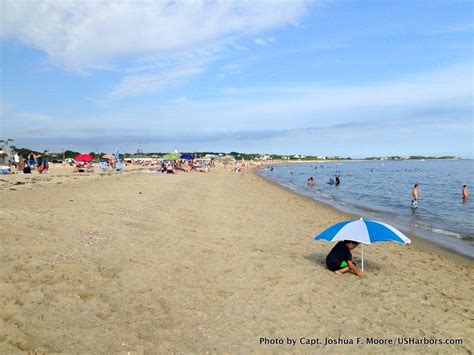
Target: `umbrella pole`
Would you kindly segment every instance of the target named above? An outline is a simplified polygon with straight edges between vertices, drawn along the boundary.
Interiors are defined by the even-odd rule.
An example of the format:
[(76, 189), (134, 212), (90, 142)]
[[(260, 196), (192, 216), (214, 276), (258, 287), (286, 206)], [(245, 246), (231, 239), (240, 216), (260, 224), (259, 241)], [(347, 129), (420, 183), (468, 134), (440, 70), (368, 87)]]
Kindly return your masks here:
[(362, 260), (361, 264), (362, 268), (362, 272), (364, 272), (364, 260), (363, 247), (363, 243), (361, 243), (362, 245), (361, 250), (362, 256)]

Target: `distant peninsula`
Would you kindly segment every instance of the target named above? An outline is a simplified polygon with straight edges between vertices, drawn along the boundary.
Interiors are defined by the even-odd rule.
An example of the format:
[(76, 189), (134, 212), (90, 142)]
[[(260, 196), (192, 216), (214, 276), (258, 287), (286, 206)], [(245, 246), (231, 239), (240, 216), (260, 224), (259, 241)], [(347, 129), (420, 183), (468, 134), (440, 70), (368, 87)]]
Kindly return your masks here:
[(452, 156), (442, 156), (438, 157), (434, 156), (388, 156), (386, 157), (368, 157), (364, 159), (367, 160), (458, 160), (462, 159), (460, 157)]

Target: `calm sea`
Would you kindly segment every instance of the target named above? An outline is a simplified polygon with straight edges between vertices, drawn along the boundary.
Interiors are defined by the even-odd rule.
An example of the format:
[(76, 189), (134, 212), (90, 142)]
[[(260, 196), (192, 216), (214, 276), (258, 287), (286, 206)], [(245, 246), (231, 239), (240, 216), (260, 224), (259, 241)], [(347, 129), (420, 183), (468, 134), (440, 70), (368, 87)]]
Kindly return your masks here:
[[(273, 172), (269, 166), (258, 170), (260, 175), (296, 192), (350, 213), (366, 218), (387, 222), (405, 232), (428, 239), (474, 259), (474, 160), (429, 160), (427, 161), (371, 161), (304, 163), (273, 166)], [(419, 206), (414, 212), (411, 207), (411, 191), (415, 183), (419, 183)], [(461, 193), (463, 184), (467, 184), (473, 194), (467, 202), (463, 201)], [(330, 178), (334, 179), (339, 174), (341, 183), (337, 186), (328, 184)], [(307, 186), (308, 177), (316, 178), (315, 186)]]

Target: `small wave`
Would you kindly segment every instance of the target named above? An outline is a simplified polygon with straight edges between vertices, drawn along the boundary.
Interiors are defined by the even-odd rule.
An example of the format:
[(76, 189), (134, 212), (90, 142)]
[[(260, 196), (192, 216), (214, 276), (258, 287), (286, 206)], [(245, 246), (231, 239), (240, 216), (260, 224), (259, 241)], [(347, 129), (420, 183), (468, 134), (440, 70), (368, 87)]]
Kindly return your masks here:
[(316, 190), (316, 191), (318, 194), (327, 198), (331, 198), (332, 196), (329, 194), (323, 192), (319, 190)]
[(434, 228), (433, 230), (432, 228), (432, 232), (444, 235), (455, 237), (460, 239), (464, 239), (464, 237), (463, 236), (459, 234), (454, 232), (441, 229), (437, 228)]

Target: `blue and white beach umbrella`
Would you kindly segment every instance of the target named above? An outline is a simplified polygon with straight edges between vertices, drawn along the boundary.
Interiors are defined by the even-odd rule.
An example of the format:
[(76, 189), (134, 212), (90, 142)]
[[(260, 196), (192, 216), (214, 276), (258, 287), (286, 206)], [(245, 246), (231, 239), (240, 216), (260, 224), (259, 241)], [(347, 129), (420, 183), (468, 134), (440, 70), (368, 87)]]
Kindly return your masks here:
[[(390, 241), (402, 244), (408, 244), (412, 241), (394, 227), (382, 222), (360, 219), (360, 220), (340, 222), (328, 228), (318, 235), (314, 237), (315, 240), (338, 241), (350, 240), (359, 242), (363, 244), (367, 244), (378, 242), (385, 242)], [(362, 272), (364, 268), (363, 263), (363, 245), (362, 246)]]

